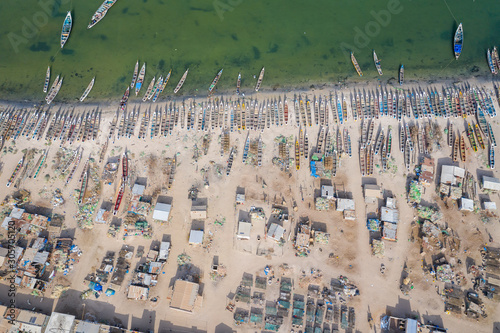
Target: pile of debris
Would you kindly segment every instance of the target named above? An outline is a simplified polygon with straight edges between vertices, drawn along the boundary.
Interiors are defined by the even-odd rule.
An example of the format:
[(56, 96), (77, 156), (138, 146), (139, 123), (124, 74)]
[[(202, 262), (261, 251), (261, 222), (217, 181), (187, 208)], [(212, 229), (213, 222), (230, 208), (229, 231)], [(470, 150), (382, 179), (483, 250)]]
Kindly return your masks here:
[(63, 199), (61, 190), (58, 188), (56, 189), (55, 190), (53, 196), (51, 200), (51, 204), (55, 207), (59, 206), (63, 204), (64, 204), (64, 199)]
[(427, 220), (429, 220), (434, 223), (438, 221), (442, 218), (442, 214), (439, 210), (439, 209), (432, 207), (425, 207), (421, 205), (417, 205), (417, 216), (422, 219)]
[(418, 204), (421, 202), (421, 198), (423, 191), (423, 187), (420, 183), (415, 180), (414, 180), (410, 183), (408, 197), (408, 202), (410, 203), (414, 203)]
[(179, 266), (189, 265), (191, 262), (191, 257), (185, 253), (181, 253), (183, 254), (178, 255), (177, 262)]
[(372, 255), (378, 258), (383, 258), (385, 254), (385, 243), (382, 241), (374, 239), (372, 242)]

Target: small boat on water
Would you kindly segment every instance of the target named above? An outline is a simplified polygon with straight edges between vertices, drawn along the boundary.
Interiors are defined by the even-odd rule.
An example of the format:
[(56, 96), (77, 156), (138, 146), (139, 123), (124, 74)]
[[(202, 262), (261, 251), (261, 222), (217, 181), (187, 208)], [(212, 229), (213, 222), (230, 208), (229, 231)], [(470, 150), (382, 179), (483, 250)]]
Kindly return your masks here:
[(174, 90), (174, 94), (175, 94), (181, 89), (188, 74), (189, 68), (188, 68), (183, 75), (180, 80), (178, 84)]
[(146, 68), (146, 63), (144, 63), (139, 73), (136, 84), (135, 85), (135, 92), (136, 96), (138, 95), (139, 91), (140, 91), (144, 80)]
[(463, 41), (463, 30), (462, 23), (460, 23), (456, 31), (454, 38), (454, 54), (457, 61), (462, 51)]
[(239, 95), (240, 95), (240, 91), (241, 79), (241, 73), (238, 74), (236, 89), (236, 94)]
[(57, 85), (50, 91), (48, 96), (46, 100), (47, 104), (50, 104), (54, 99), (57, 95), (60, 90), (61, 87), (63, 82), (63, 78), (61, 78), (57, 83)]
[(49, 97), (54, 90), (57, 86), (59, 81), (60, 76), (58, 75), (52, 84), (50, 89), (49, 89), (48, 93), (45, 98), (46, 102), (47, 101)]
[(168, 82), (171, 75), (171, 69), (168, 74), (166, 76), (163, 81), (163, 83), (160, 88), (158, 95), (162, 93), (166, 86)]
[(404, 82), (404, 65), (401, 65), (399, 73), (399, 83), (401, 86)]
[(131, 83), (130, 88), (133, 89), (137, 79), (139, 68), (139, 61), (137, 60), (134, 70), (132, 79)]
[(495, 156), (494, 149), (493, 145), (490, 144), (489, 153), (489, 165), (491, 169), (494, 169), (495, 167)]
[(47, 93), (47, 91), (50, 81), (50, 67), (49, 65), (46, 72), (46, 76), (44, 84), (43, 91), (45, 93)]
[(490, 70), (492, 74), (497, 74), (498, 72), (493, 61), (493, 59), (489, 48), (487, 51), (487, 59)]
[(363, 74), (357, 61), (355, 57), (354, 56), (353, 52), (351, 52), (351, 59), (352, 63), (354, 66), (359, 76), (363, 76)]
[(71, 11), (68, 11), (68, 12), (64, 21), (61, 34), (61, 49), (63, 48), (69, 37), (71, 31), (72, 25), (72, 20)]
[(212, 93), (220, 78), (222, 74), (223, 70), (224, 69), (221, 69), (216, 76), (212, 82), (212, 83), (209, 88), (209, 93)]
[(103, 19), (109, 9), (115, 4), (117, 0), (105, 0), (93, 15), (89, 24), (87, 28), (89, 29), (96, 25), (99, 21)]
[(91, 81), (86, 89), (80, 99), (81, 102), (85, 101), (84, 100), (90, 92), (92, 90), (95, 80), (95, 76)]
[(264, 76), (265, 68), (264, 66), (261, 70), (257, 83), (255, 89), (256, 92), (258, 92), (261, 86), (262, 81)]
[(161, 89), (163, 85), (163, 80), (164, 80), (160, 75), (160, 78), (152, 92), (152, 99), (153, 103), (155, 103), (160, 93)]
[(491, 54), (492, 60), (497, 71), (497, 72), (500, 71), (500, 60), (498, 52), (496, 45), (494, 48), (493, 46), (493, 50)]
[(156, 78), (157, 77), (153, 77), (153, 78), (150, 83), (142, 100), (144, 102), (148, 99), (150, 99), (149, 95), (150, 96), (153, 90)]
[(375, 50), (373, 50), (373, 56), (375, 65), (379, 74), (379, 75), (383, 75), (382, 68), (381, 70), (381, 65), (380, 61), (377, 56)]

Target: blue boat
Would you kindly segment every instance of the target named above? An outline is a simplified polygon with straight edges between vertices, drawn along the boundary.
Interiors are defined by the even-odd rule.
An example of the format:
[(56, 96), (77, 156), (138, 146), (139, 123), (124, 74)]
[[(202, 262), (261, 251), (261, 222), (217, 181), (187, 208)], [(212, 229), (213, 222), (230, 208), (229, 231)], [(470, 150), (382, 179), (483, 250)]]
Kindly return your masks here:
[(456, 31), (454, 38), (454, 49), (455, 59), (456, 57), (457, 61), (462, 51), (463, 41), (463, 30), (462, 23), (460, 23)]
[(69, 37), (71, 31), (72, 25), (72, 18), (71, 13), (72, 12), (68, 11), (65, 19), (63, 25), (61, 35), (61, 49), (63, 48)]

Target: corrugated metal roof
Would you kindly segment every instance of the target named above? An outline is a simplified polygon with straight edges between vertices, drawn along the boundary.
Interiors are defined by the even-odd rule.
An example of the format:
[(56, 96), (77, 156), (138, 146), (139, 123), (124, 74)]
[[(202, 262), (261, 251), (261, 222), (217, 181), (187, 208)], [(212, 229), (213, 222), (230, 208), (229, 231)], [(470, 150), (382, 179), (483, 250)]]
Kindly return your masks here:
[(194, 307), (195, 302), (198, 295), (199, 285), (195, 283), (187, 281), (181, 280), (176, 280), (174, 287), (170, 305), (171, 308), (177, 309), (185, 311), (192, 312)]
[(385, 222), (398, 223), (399, 221), (399, 212), (395, 209), (390, 208), (386, 207), (382, 207), (381, 210), (381, 220)]
[(189, 243), (194, 244), (200, 244), (203, 242), (203, 238), (204, 232), (201, 230), (191, 230), (190, 233), (189, 239)]
[(153, 214), (153, 219), (164, 221), (166, 221), (168, 220), (171, 209), (171, 205), (169, 204), (161, 203), (157, 203)]
[(337, 198), (337, 211), (351, 210), (355, 210), (355, 204), (354, 200), (350, 199), (339, 198), (338, 200)]
[(500, 181), (496, 178), (491, 177), (483, 176), (483, 187), (484, 189), (493, 190), (497, 191), (500, 190)]

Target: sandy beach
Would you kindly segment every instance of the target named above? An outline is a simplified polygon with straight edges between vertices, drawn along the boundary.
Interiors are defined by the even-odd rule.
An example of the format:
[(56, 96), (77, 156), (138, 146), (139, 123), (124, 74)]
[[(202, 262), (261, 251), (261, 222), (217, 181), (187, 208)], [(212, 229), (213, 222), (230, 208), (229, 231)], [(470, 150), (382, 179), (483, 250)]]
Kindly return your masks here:
[[(266, 266), (271, 267), (277, 280), (283, 276), (293, 279), (293, 294), (308, 295), (308, 281), (322, 288), (329, 285), (331, 279), (346, 276), (358, 287), (360, 295), (346, 301), (356, 312), (355, 332), (372, 332), (366, 314), (371, 313), (378, 333), (381, 315), (388, 314), (402, 317), (419, 315), (422, 321), (448, 328), (449, 332), (499, 332), (500, 308), (497, 303), (482, 296), (488, 317), (475, 320), (461, 314), (446, 314), (441, 293), (445, 285), (423, 271), (423, 262), (432, 262), (431, 253), (422, 254), (420, 242), (412, 237), (417, 217), (415, 210), (407, 201), (407, 177), (414, 176), (413, 168), (423, 156), (433, 157), (435, 164), (435, 179), (422, 195), (422, 205), (437, 207), (443, 216), (439, 224), (460, 239), (459, 251), (450, 257), (449, 248), (442, 250), (453, 264), (454, 272), (463, 274), (462, 291), (470, 290), (473, 286), (465, 264), (468, 258), (481, 264), (480, 251), (484, 245), (500, 247), (500, 229), (497, 216), (486, 223), (480, 218), (481, 202), (488, 200), (500, 205), (499, 193), (488, 194), (480, 190), (474, 199), (479, 209), (472, 212), (461, 212), (454, 201), (438, 198), (438, 182), (442, 165), (452, 164), (467, 169), (479, 184), (481, 175), (498, 176), (498, 169), (489, 170), (487, 149), (473, 150), (468, 146), (466, 162), (452, 162), (452, 148), (447, 146), (445, 130), (451, 124), (461, 133), (465, 130), (463, 118), (404, 119), (409, 124), (438, 124), (442, 138), (439, 148), (424, 154), (413, 151), (411, 172), (405, 170), (404, 154), (399, 150), (399, 120), (387, 117), (374, 120), (375, 129), (393, 130), (392, 168), (383, 172), (379, 155), (375, 157), (374, 174), (363, 177), (360, 172), (359, 151), (363, 122), (353, 120), (351, 102), (347, 97), (348, 119), (343, 125), (335, 124), (330, 114), (328, 129), (348, 129), (352, 145), (352, 158), (343, 153), (335, 178), (325, 179), (312, 177), (307, 158), (302, 157), (300, 171), (293, 165), (285, 172), (272, 160), (279, 155), (278, 136), (295, 138), (299, 133), (293, 108), (294, 93), (311, 98), (338, 93), (348, 95), (355, 90), (374, 90), (379, 87), (375, 82), (304, 91), (266, 91), (244, 97), (259, 100), (288, 97), (291, 117), (288, 125), (270, 127), (263, 130), (235, 130), (230, 133), (230, 146), (235, 148), (234, 160), (229, 176), (225, 172), (229, 155), (221, 152), (222, 127), (204, 131), (190, 130), (178, 123), (170, 135), (138, 139), (143, 114), (147, 109), (168, 108), (172, 101), (152, 103), (129, 102), (127, 112), (139, 109), (133, 137), (107, 138), (119, 103), (79, 104), (54, 104), (50, 111), (71, 110), (78, 115), (96, 108), (102, 112), (97, 139), (60, 145), (60, 141), (33, 140), (23, 137), (5, 142), (0, 157), (0, 182), (2, 198), (14, 192), (14, 187), (4, 187), (26, 149), (37, 149), (36, 161), (43, 149), (49, 149), (45, 165), (36, 179), (24, 178), (18, 188), (30, 191), (32, 205), (51, 208), (53, 214), (65, 215), (62, 234), (71, 237), (82, 251), (79, 261), (67, 275), (57, 274), (41, 301), (27, 295), (29, 290), (19, 289), (19, 306), (32, 307), (24, 303), (28, 298), (40, 312), (58, 311), (89, 319), (144, 331), (165, 332), (254, 332), (263, 330), (263, 325), (244, 324), (239, 326), (234, 325), (233, 313), (225, 309), (245, 273), (263, 277)], [(103, 224), (93, 222), (92, 228), (81, 228), (77, 220), (79, 179), (89, 155), (96, 161), (90, 165), (100, 180), (107, 160), (120, 157), (126, 149), (129, 160), (129, 174), (120, 211)], [(146, 179), (145, 195), (152, 197), (153, 208), (159, 195), (169, 197), (172, 206), (169, 222), (161, 223), (152, 220), (152, 209), (146, 217), (152, 228), (152, 237), (124, 236), (123, 226), (114, 238), (107, 235), (111, 223), (125, 219), (133, 185), (137, 179)], [(366, 228), (366, 216), (374, 212), (372, 205), (365, 204), (363, 189), (364, 184), (378, 184), (384, 191), (384, 197), (395, 197), (399, 216), (397, 242), (385, 241), (385, 257), (377, 258), (372, 255), (370, 234)], [(134, 250), (129, 272), (113, 297), (80, 299), (80, 294), (88, 288), (84, 279), (98, 267), (107, 251), (119, 252), (125, 244)], [(145, 260), (148, 249), (166, 238), (172, 245), (168, 261), (159, 275), (157, 286), (150, 288), (149, 298), (158, 297), (158, 302), (127, 300), (127, 288), (135, 268)], [(203, 302), (193, 313), (185, 313), (169, 308), (172, 287), (176, 279), (187, 273), (177, 265), (177, 257), (185, 252), (191, 258), (191, 273), (199, 276)], [(293, 240), (298, 222), (305, 217), (325, 227), (330, 237), (328, 244), (311, 246), (308, 257), (296, 256)], [(315, 202), (322, 185), (331, 183), (342, 196), (355, 200), (355, 221), (344, 220), (341, 212), (315, 210)], [(93, 183), (87, 190), (84, 200), (94, 197), (98, 209), (103, 202), (115, 202), (120, 184), (120, 169), (110, 182)], [(267, 221), (272, 212), (272, 204), (287, 207), (290, 221), (284, 223), (284, 245), (265, 237)], [(76, 149), (83, 148), (82, 160), (69, 183), (54, 174), (60, 160), (60, 148)], [(267, 220), (253, 223), (249, 241), (236, 238), (240, 211), (247, 212), (254, 206), (263, 208)], [(241, 162), (247, 136), (252, 140), (262, 139), (263, 153), (261, 167)], [(198, 189), (198, 197), (207, 201), (207, 219), (192, 221), (190, 214), (192, 201), (187, 196), (192, 185)], [(406, 264), (415, 288), (406, 296), (400, 292), (401, 273)], [(214, 255), (226, 269), (228, 275), (220, 281), (213, 281), (210, 276)], [(169, 188), (165, 185), (165, 158), (175, 158), (176, 162), (173, 185)], [(305, 127), (309, 138), (309, 151), (314, 151), (321, 126), (314, 125)], [(190, 229), (203, 229), (205, 234), (203, 245), (188, 244)], [(274, 279), (265, 292), (267, 301), (275, 301), (280, 283)], [(59, 299), (51, 300), (49, 296), (54, 285), (69, 286), (68, 291)], [(493, 90), (492, 84), (482, 79), (469, 79), (467, 84)], [(53, 208), (51, 201), (55, 189), (60, 189), (65, 203)], [(4, 103), (0, 110), (25, 108), (31, 110), (31, 103), (11, 104)], [(497, 118), (488, 118), (496, 137), (500, 139), (500, 129)], [(241, 206), (235, 203), (236, 193), (244, 189), (246, 200)], [(404, 88), (428, 88), (430, 84), (409, 82)], [(290, 315), (281, 327), (279, 332), (291, 332)], [(186, 98), (175, 103), (203, 102), (207, 98)], [(240, 302), (235, 307), (250, 311), (253, 305)], [(104, 160), (98, 163), (102, 148), (109, 141)], [(432, 87), (450, 86), (452, 82), (432, 82)], [(204, 137), (210, 140), (206, 152), (202, 151)], [(144, 257), (135, 256), (140, 247), (145, 249)], [(289, 157), (293, 160), (295, 151), (289, 146)], [(288, 270), (279, 270), (281, 264), (288, 264)], [(494, 104), (497, 112), (500, 108), (496, 98)], [(395, 91), (392, 86), (383, 84), (390, 91)], [(316, 270), (315, 280), (311, 276), (311, 270)], [(95, 221), (96, 211), (89, 216)], [(234, 94), (226, 98), (238, 99)], [(465, 119), (476, 122), (475, 117)]]

